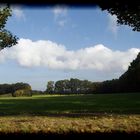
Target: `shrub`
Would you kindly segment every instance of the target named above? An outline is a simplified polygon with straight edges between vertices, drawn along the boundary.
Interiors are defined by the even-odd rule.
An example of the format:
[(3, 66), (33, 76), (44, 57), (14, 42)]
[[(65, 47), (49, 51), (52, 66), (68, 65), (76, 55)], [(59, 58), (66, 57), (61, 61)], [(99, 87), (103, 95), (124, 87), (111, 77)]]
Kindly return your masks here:
[(16, 90), (12, 95), (13, 97), (26, 96), (32, 96), (32, 94), (30, 90), (20, 89), (18, 90)]

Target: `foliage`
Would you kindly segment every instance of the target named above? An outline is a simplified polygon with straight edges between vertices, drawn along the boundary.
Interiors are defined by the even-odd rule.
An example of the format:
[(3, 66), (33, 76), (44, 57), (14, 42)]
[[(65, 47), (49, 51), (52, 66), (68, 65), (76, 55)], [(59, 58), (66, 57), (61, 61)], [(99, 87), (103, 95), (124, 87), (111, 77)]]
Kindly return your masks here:
[(11, 92), (12, 90), (12, 88), (10, 84), (0, 84), (0, 94), (6, 94)]
[(139, 53), (136, 58), (136, 59), (131, 62), (129, 68), (128, 66), (128, 70), (121, 76), (120, 75), (119, 82), (120, 80), (120, 85), (123, 91), (126, 92), (130, 92), (134, 91), (135, 92), (139, 92), (140, 90), (140, 85), (139, 87), (140, 79), (140, 53)]
[(98, 4), (101, 8), (103, 10), (107, 10), (110, 14), (118, 16), (117, 17), (117, 21), (118, 25), (130, 25), (128, 26), (132, 27), (133, 31), (140, 31), (140, 3), (138, 1), (132, 2), (134, 1), (128, 1), (124, 0), (124, 1), (117, 0), (113, 0), (113, 1), (109, 3), (105, 1), (103, 3), (103, 1), (98, 3)]
[(27, 83), (25, 83), (19, 82), (21, 83), (16, 83), (11, 85), (14, 91), (21, 89), (31, 90), (31, 86)]
[(48, 81), (47, 86), (46, 93), (50, 93), (49, 94), (54, 92), (54, 81)]
[(70, 80), (70, 87), (71, 93), (78, 93), (78, 90), (80, 90), (80, 80), (75, 78), (76, 79), (72, 78)]
[(8, 19), (9, 16), (10, 18), (12, 10), (8, 7), (2, 8), (0, 6), (0, 50), (4, 49), (6, 47), (10, 47), (16, 44), (17, 44), (17, 39), (19, 39), (15, 36), (13, 36), (11, 32), (5, 29), (5, 25)]
[(31, 87), (28, 83), (24, 83), (20, 82), (22, 83), (8, 84), (1, 84), (0, 87), (0, 94), (3, 95), (1, 94), (6, 94), (10, 93), (13, 95), (11, 96), (16, 96), (16, 94), (21, 94), (22, 96), (22, 91), (23, 89), (25, 96), (27, 94), (31, 95), (31, 91), (30, 93), (31, 89)]
[(55, 82), (55, 91), (53, 92), (63, 94), (65, 93), (68, 93), (69, 91), (69, 80), (65, 79), (66, 80), (60, 80)]
[(97, 90), (95, 90), (95, 92), (102, 93), (115, 93), (132, 92), (140, 92), (140, 85), (139, 87), (140, 79), (140, 52), (135, 59), (130, 63), (130, 66), (129, 66), (127, 71), (119, 77), (119, 79), (108, 80), (106, 81), (101, 82), (98, 86)]
[(90, 93), (90, 87), (92, 82), (91, 82), (87, 80), (80, 80), (76, 78), (72, 78), (69, 80), (67, 79), (63, 80), (59, 80), (55, 82), (53, 81), (49, 81), (47, 85), (47, 90), (46, 88), (47, 93), (51, 93), (62, 94), (81, 94)]
[(31, 90), (23, 89), (18, 89), (20, 90), (16, 90), (12, 95), (13, 97), (26, 96), (32, 96), (32, 94)]

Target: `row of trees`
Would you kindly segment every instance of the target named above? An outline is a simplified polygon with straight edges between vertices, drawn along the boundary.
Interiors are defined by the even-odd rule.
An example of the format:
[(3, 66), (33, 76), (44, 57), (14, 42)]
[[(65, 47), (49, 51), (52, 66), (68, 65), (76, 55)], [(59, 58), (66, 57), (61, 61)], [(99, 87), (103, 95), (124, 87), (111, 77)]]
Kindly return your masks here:
[(25, 96), (23, 95), (31, 96), (32, 94), (31, 90), (32, 90), (30, 85), (28, 83), (24, 83), (20, 82), (22, 83), (8, 84), (0, 84), (0, 92), (1, 96), (3, 94), (10, 94), (8, 93), (13, 94), (11, 95), (15, 97), (18, 96)]
[(89, 92), (92, 82), (91, 82), (87, 80), (82, 80), (71, 78), (70, 80), (66, 79), (64, 80), (60, 80), (55, 82), (53, 81), (49, 81), (47, 85), (46, 93), (58, 93), (62, 94), (69, 93), (75, 94)]
[(140, 53), (139, 53), (136, 58), (136, 59), (131, 62), (129, 67), (127, 71), (118, 78), (120, 79), (114, 79), (101, 82), (92, 82), (87, 80), (83, 80), (75, 79), (71, 78), (70, 80), (66, 79), (67, 80), (60, 80), (55, 82), (53, 81), (49, 81), (47, 85), (46, 93), (54, 93), (65, 94), (69, 93), (76, 94), (101, 93), (116, 93), (133, 92), (140, 92), (140, 84), (139, 86), (140, 80)]
[(119, 90), (117, 88), (118, 79), (115, 79), (102, 82), (93, 82), (86, 80), (82, 80), (75, 78), (76, 79), (72, 78), (69, 80), (67, 79), (63, 80), (55, 81), (57, 82), (52, 81), (48, 81), (47, 86), (47, 88), (45, 92), (47, 94), (88, 94), (105, 93), (110, 93), (119, 92)]

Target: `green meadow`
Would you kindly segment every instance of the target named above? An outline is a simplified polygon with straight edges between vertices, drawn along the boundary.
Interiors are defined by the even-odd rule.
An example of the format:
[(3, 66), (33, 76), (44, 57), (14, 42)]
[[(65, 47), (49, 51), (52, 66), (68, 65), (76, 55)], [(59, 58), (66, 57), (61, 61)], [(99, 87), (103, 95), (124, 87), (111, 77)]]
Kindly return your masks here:
[(39, 132), (48, 133), (65, 133), (74, 132), (78, 133), (78, 132), (82, 133), (86, 132), (90, 133), (97, 132), (115, 132), (113, 131), (121, 132), (123, 131), (128, 133), (135, 132), (140, 132), (140, 93), (130, 93), (128, 94), (105, 94), (83, 95), (38, 95), (30, 97), (0, 97), (0, 133), (16, 133), (14, 132), (22, 133), (35, 133)]
[(0, 115), (27, 115), (35, 115), (62, 114), (68, 114), (75, 113), (79, 114), (88, 113), (98, 114), (99, 113), (103, 114), (108, 113), (129, 114), (140, 114), (140, 94), (134, 93), (130, 93), (128, 94), (104, 94), (84, 95), (41, 95), (29, 97), (1, 97), (0, 100)]

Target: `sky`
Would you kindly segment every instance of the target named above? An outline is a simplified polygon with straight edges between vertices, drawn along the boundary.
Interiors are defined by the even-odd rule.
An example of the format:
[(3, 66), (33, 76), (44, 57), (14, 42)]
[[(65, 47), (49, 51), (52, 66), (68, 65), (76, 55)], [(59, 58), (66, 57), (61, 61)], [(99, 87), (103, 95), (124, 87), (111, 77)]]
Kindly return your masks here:
[(31, 85), (33, 90), (40, 90), (44, 91), (49, 80), (55, 81), (64, 79), (77, 78), (84, 80), (86, 79), (94, 82), (108, 80), (118, 78), (125, 72), (130, 64), (130, 62), (134, 60), (140, 50), (140, 45), (139, 41), (140, 33), (132, 31), (132, 28), (126, 25), (117, 25), (117, 18), (115, 15), (111, 15), (106, 11), (102, 11), (97, 7), (69, 7), (66, 5), (55, 5), (51, 7), (47, 6), (41, 7), (32, 7), (21, 5), (12, 5), (12, 16), (7, 20), (6, 29), (7, 29), (19, 38), (18, 42), (19, 43), (10, 48), (6, 48), (0, 51), (0, 84), (7, 83), (25, 82)]

